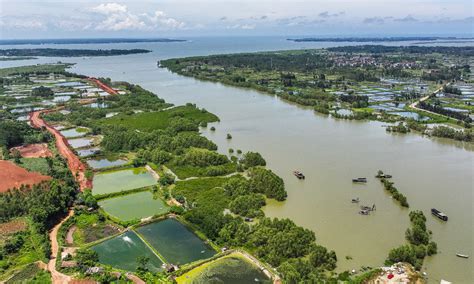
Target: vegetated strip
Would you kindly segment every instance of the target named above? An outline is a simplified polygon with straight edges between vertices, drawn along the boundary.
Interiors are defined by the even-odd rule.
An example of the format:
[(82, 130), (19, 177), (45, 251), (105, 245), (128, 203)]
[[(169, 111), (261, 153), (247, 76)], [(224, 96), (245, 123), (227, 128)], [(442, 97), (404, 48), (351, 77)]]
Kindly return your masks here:
[(111, 49), (107, 50), (101, 49), (64, 49), (42, 48), (37, 48), (33, 49), (0, 49), (0, 56), (34, 56), (57, 57), (72, 57), (95, 56), (112, 56), (133, 54), (146, 53), (152, 52), (150, 50), (142, 49)]
[(81, 39), (10, 39), (0, 40), (0, 45), (14, 45), (37, 44), (77, 44), (110, 43), (127, 43), (150, 42), (183, 42), (187, 40), (181, 39), (157, 38), (94, 38), (83, 38)]
[(152, 245), (147, 242), (139, 233), (132, 228), (131, 231), (135, 233), (146, 246), (164, 263), (169, 263), (158, 251), (154, 249)]
[(150, 190), (150, 186), (146, 186), (142, 187), (129, 190), (123, 190), (118, 192), (114, 192), (96, 195), (94, 195), (94, 198), (98, 201), (106, 199), (114, 198), (116, 197), (128, 195), (141, 192), (148, 191)]
[(380, 180), (384, 186), (385, 190), (389, 191), (393, 198), (398, 201), (401, 206), (405, 207), (409, 207), (406, 196), (399, 192), (397, 188), (393, 185), (394, 183), (388, 180), (385, 176), (382, 171), (379, 171), (379, 172), (376, 177), (380, 179)]

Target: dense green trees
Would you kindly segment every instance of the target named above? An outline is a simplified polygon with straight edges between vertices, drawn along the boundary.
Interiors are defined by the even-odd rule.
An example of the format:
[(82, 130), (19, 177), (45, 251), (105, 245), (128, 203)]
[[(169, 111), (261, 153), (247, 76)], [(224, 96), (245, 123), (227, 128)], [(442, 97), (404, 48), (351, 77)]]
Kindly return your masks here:
[(432, 128), (431, 134), (432, 136), (446, 138), (454, 139), (460, 141), (472, 141), (473, 139), (473, 135), (471, 130), (457, 130), (451, 127), (445, 126), (439, 125), (441, 126), (436, 126)]
[(42, 86), (38, 86), (40, 87), (33, 88), (31, 93), (33, 97), (34, 96), (45, 97), (50, 97), (54, 95), (54, 93), (51, 88)]
[(194, 148), (190, 148), (186, 153), (177, 160), (177, 164), (182, 165), (186, 165), (199, 167), (216, 166), (223, 165), (230, 162), (228, 158), (224, 155), (219, 154), (215, 152), (204, 149)]
[(0, 121), (0, 147), (4, 146), (9, 148), (20, 145), (24, 143), (28, 144), (42, 142), (47, 142), (51, 140), (51, 136), (49, 133), (34, 129), (24, 122), (20, 122), (15, 120), (10, 120), (6, 119)]
[(229, 207), (232, 212), (239, 215), (247, 217), (259, 217), (264, 215), (262, 210), (260, 208), (266, 204), (265, 197), (261, 194), (250, 194), (248, 195), (242, 195), (237, 197), (229, 203)]
[(401, 246), (390, 251), (386, 264), (392, 264), (398, 262), (406, 262), (412, 264), (419, 271), (423, 265), (423, 261), (426, 255), (432, 255), (437, 253), (437, 244), (429, 239), (431, 239), (431, 232), (426, 229), (426, 218), (422, 211), (417, 210), (409, 212), (409, 216), (411, 224), (411, 228), (407, 229), (405, 236), (409, 244)]
[(287, 193), (284, 187), (284, 183), (282, 179), (270, 170), (261, 168), (253, 168), (249, 171), (250, 183), (250, 187), (256, 192), (265, 194), (269, 198), (273, 198), (279, 201), (285, 200), (287, 196)]
[(246, 169), (251, 167), (260, 166), (264, 166), (266, 165), (266, 161), (265, 160), (261, 155), (260, 153), (256, 152), (246, 152), (240, 160), (240, 162), (244, 167)]

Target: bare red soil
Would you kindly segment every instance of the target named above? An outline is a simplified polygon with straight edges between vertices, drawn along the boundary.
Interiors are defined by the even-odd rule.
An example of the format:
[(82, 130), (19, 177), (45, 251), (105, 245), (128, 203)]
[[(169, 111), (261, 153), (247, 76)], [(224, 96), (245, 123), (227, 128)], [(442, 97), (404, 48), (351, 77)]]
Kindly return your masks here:
[(68, 166), (76, 180), (79, 183), (81, 191), (87, 188), (92, 188), (92, 181), (87, 179), (85, 176), (86, 166), (82, 162), (70, 148), (67, 139), (61, 135), (59, 131), (55, 129), (47, 123), (41, 118), (41, 114), (49, 112), (56, 111), (57, 110), (44, 110), (30, 113), (30, 121), (32, 126), (38, 128), (45, 127), (49, 132), (55, 136), (56, 142), (56, 146), (60, 154), (67, 160)]
[(52, 155), (51, 151), (48, 149), (48, 145), (45, 143), (40, 143), (38, 144), (31, 144), (24, 146), (15, 147), (10, 150), (10, 152), (17, 150), (23, 158), (40, 158), (51, 157)]
[(20, 167), (13, 163), (9, 161), (0, 160), (0, 193), (5, 192), (9, 189), (18, 188), (22, 185), (32, 185), (37, 184), (43, 181), (52, 179), (51, 177), (43, 175), (39, 173), (35, 172), (30, 172), (25, 169)]
[(92, 82), (95, 83), (98, 87), (102, 89), (108, 93), (112, 95), (116, 95), (119, 93), (107, 85), (103, 83), (97, 79), (92, 77), (89, 77), (91, 78), (87, 78)]

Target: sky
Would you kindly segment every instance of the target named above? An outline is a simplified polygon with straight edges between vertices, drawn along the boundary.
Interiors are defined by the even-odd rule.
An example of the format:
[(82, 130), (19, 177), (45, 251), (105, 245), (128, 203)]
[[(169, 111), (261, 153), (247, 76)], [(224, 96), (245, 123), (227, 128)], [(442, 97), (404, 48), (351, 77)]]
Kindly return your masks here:
[(103, 1), (81, 0), (77, 1), (59, 0), (0, 0), (0, 38), (4, 39), (105, 37), (178, 38), (205, 36), (332, 36), (412, 36), (416, 35), (463, 36), (474, 36), (473, 0), (288, 0), (201, 0)]

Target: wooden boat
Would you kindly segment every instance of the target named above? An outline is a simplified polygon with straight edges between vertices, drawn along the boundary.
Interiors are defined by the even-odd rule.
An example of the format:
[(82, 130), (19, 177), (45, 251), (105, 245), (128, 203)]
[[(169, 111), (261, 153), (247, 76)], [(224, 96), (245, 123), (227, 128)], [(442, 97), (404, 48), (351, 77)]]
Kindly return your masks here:
[(448, 216), (442, 212), (434, 208), (432, 208), (431, 211), (432, 215), (433, 215), (440, 219), (444, 221), (448, 221)]
[(455, 255), (461, 258), (467, 258), (465, 259), (469, 258), (469, 255), (467, 255), (458, 253)]
[(299, 179), (305, 179), (305, 178), (304, 174), (298, 171), (293, 171), (293, 174)]
[(357, 183), (365, 183), (367, 182), (367, 178), (361, 177), (357, 178), (352, 179), (352, 182)]
[(358, 197), (356, 198), (351, 200), (352, 203), (359, 203), (359, 198)]

